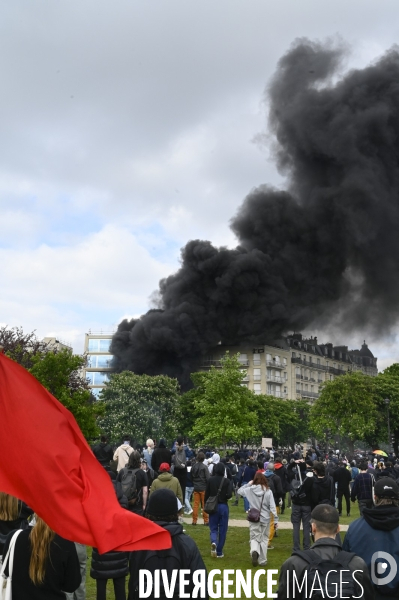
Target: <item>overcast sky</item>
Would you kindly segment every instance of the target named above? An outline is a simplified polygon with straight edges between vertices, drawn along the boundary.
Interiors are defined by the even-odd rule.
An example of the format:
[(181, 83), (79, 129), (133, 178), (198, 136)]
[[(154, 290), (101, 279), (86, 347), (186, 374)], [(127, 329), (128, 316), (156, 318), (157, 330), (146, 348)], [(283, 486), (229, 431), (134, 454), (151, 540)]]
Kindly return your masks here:
[[(149, 309), (151, 295), (161, 278), (177, 269), (180, 248), (192, 238), (210, 239), (214, 244), (235, 246), (228, 222), (250, 189), (262, 183), (285, 186), (259, 136), (266, 131), (267, 108), (261, 99), (278, 60), (296, 37), (322, 39), (338, 35), (350, 44), (352, 50), (346, 68), (366, 66), (399, 40), (398, 0), (329, 0), (117, 0), (57, 0), (16, 0), (2, 4), (0, 11), (0, 57), (1, 79), (0, 104), (0, 200), (1, 212), (0, 263), (0, 323), (37, 331), (39, 336), (55, 335), (71, 344), (78, 353), (82, 351), (85, 331), (111, 331), (124, 316), (138, 316)], [(394, 334), (389, 340), (368, 340), (382, 368), (399, 358)], [(340, 342), (359, 347), (363, 339), (346, 339), (343, 333)]]

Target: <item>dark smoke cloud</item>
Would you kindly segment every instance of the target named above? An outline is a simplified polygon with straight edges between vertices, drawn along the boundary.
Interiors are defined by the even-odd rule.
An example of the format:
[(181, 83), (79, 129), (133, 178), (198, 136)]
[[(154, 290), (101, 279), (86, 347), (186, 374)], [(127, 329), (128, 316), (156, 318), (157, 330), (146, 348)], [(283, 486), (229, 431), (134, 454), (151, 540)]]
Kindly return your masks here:
[(399, 302), (399, 52), (395, 47), (372, 66), (339, 76), (339, 70), (346, 47), (299, 40), (281, 60), (265, 96), (269, 106), (269, 128), (275, 139), (274, 151), (278, 167), (287, 177), (287, 191), (280, 191), (264, 186), (253, 189), (230, 224), (240, 243), (236, 249), (215, 248), (209, 241), (191, 240), (182, 251), (182, 264), (178, 272), (160, 282), (161, 310), (152, 310), (138, 320), (122, 321), (113, 339), (112, 348), (117, 370), (130, 369), (138, 373), (173, 375), (187, 386), (189, 373), (198, 366), (200, 356), (217, 343), (266, 342), (290, 330), (299, 330), (323, 320), (352, 330), (364, 325), (385, 332), (397, 318)]

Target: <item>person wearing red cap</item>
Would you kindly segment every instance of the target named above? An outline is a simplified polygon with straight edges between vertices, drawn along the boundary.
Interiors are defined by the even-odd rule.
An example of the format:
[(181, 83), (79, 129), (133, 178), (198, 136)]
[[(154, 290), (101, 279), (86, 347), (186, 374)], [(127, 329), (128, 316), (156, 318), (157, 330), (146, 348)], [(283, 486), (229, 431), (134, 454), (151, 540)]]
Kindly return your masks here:
[(167, 463), (161, 463), (159, 470), (159, 474), (158, 478), (153, 481), (150, 491), (150, 494), (158, 489), (165, 488), (172, 490), (183, 506), (183, 496), (181, 486), (177, 478), (172, 475), (170, 471), (170, 465)]

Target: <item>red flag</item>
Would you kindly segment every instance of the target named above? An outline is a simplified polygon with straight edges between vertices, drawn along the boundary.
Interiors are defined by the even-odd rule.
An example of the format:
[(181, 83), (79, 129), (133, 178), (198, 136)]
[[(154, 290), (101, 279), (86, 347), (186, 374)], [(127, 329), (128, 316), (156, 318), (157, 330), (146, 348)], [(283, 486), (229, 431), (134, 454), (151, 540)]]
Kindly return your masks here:
[(64, 538), (98, 548), (100, 553), (115, 550), (125, 551), (147, 549), (152, 550), (171, 548), (169, 532), (153, 523), (120, 507), (110, 477), (94, 456), (71, 413), (57, 400), (25, 369), (0, 353), (0, 489), (23, 500), (55, 531)]

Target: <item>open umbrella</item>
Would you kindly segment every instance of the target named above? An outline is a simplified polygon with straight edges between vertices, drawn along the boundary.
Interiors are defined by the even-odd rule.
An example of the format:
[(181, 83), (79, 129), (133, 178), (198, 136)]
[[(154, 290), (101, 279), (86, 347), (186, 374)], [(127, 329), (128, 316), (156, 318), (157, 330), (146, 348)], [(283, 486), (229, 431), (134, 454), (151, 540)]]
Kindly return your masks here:
[(371, 453), (376, 454), (386, 457), (388, 456), (387, 453), (381, 450), (375, 450)]

